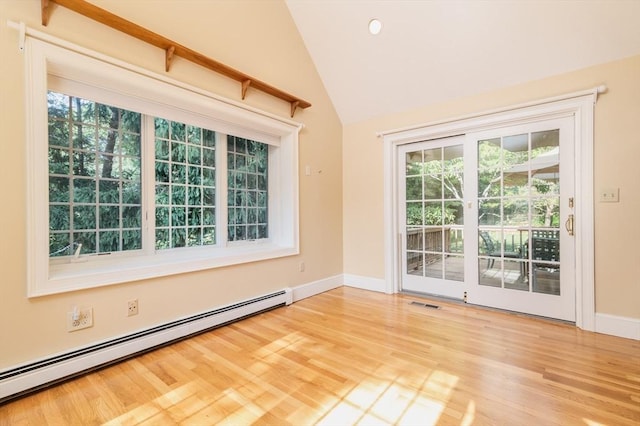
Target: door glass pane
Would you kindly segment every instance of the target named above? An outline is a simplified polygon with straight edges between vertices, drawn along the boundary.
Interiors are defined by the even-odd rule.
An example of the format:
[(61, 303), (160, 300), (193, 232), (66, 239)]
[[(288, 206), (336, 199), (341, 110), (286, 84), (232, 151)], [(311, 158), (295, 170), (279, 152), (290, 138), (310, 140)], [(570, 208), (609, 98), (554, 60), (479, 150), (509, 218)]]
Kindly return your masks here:
[(417, 176), (415, 177), (407, 177), (406, 182), (406, 200), (423, 200), (422, 191), (422, 176)]
[(424, 177), (424, 199), (433, 200), (438, 200), (442, 198), (442, 174), (431, 173)]
[(501, 222), (501, 210), (500, 199), (481, 199), (477, 202), (479, 203), (478, 212), (478, 222), (480, 226), (489, 225), (499, 225)]
[(423, 261), (423, 253), (419, 252), (413, 252), (407, 251), (406, 255), (407, 259), (407, 274), (420, 276), (424, 276), (423, 266), (424, 262)]
[(560, 296), (560, 265), (537, 263), (533, 263), (532, 274), (532, 292), (541, 293)]
[(529, 282), (527, 274), (526, 262), (510, 260), (504, 260), (504, 269), (503, 273), (504, 277), (504, 288), (516, 290), (527, 291), (529, 290)]
[(532, 200), (532, 225), (538, 227), (558, 228), (560, 224), (560, 197), (545, 197)]
[(528, 154), (529, 149), (528, 140), (528, 134), (509, 136), (503, 138), (502, 160), (503, 180), (503, 195), (507, 196), (516, 195), (527, 195), (528, 191), (528, 171), (529, 167)]
[(559, 230), (550, 230), (547, 229), (543, 230), (531, 230), (531, 238), (532, 256), (533, 260), (539, 260), (553, 262), (559, 262), (560, 247), (559, 236)]
[(423, 231), (419, 227), (414, 229), (407, 229), (407, 240), (406, 249), (410, 251), (423, 251)]
[(448, 199), (463, 200), (463, 176), (464, 166), (463, 149), (462, 145), (455, 145), (453, 146), (445, 147), (443, 153), (443, 173), (442, 177), (443, 183), (443, 198)]
[(423, 225), (423, 204), (421, 200), (417, 202), (406, 202), (406, 219), (407, 225), (411, 226), (416, 225)]
[(464, 245), (463, 230), (455, 228), (456, 229), (450, 229), (448, 235), (449, 235), (448, 244), (448, 253), (464, 253)]
[(408, 152), (405, 157), (406, 159), (406, 176), (416, 175), (421, 175), (422, 157), (422, 151), (414, 151), (412, 152)]
[(425, 250), (433, 252), (442, 252), (442, 232), (441, 228), (429, 228), (424, 231), (425, 246)]
[(515, 290), (559, 295), (559, 237), (560, 215), (559, 178), (559, 130), (553, 130), (512, 135), (499, 138), (478, 141), (478, 181), (479, 186), (478, 209), (479, 243), (479, 266), (480, 284)]
[(527, 258), (528, 232), (525, 228), (521, 228), (517, 229), (503, 229), (503, 246), (505, 257), (522, 259)]
[(499, 137), (491, 140), (483, 140), (478, 142), (478, 196), (483, 197), (500, 196), (501, 158), (501, 141)]
[(424, 219), (424, 224), (429, 226), (430, 225), (442, 225), (443, 221), (442, 202), (438, 201), (436, 202), (425, 202)]
[(501, 287), (502, 277), (501, 273), (502, 267), (502, 260), (494, 258), (479, 257), (478, 261), (479, 267), (479, 284), (481, 285), (495, 287)]
[(464, 225), (464, 216), (463, 202), (459, 201), (447, 201), (444, 203), (445, 219), (445, 223), (448, 225)]
[(422, 166), (423, 174), (428, 175), (441, 174), (442, 170), (442, 148), (435, 148), (431, 149), (423, 150), (423, 162)]
[(441, 253), (426, 253), (425, 258), (425, 276), (433, 278), (443, 278), (443, 261), (442, 263), (443, 257)]
[(532, 179), (531, 183), (533, 195), (543, 195), (547, 196), (554, 195), (559, 195), (559, 131), (558, 129), (541, 132), (536, 132), (532, 133), (531, 170), (531, 175)]
[(526, 226), (529, 221), (529, 200), (520, 198), (509, 198), (504, 200), (503, 209), (504, 216), (503, 219), (503, 225), (510, 226)]
[(450, 280), (464, 282), (464, 257), (460, 256), (454, 256), (450, 255), (445, 258), (445, 279)]

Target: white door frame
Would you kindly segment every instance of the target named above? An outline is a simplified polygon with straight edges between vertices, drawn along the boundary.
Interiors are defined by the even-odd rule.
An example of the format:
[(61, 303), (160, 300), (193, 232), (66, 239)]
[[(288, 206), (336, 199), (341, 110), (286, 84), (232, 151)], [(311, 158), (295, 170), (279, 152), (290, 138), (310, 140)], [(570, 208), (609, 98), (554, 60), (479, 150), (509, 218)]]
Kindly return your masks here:
[(400, 263), (401, 242), (398, 231), (398, 190), (397, 150), (398, 146), (414, 142), (436, 139), (545, 119), (570, 116), (574, 118), (575, 134), (575, 190), (576, 198), (574, 208), (576, 219), (575, 233), (576, 245), (575, 261), (576, 285), (576, 326), (587, 331), (595, 331), (594, 239), (594, 196), (593, 145), (594, 107), (599, 93), (603, 93), (607, 89), (602, 86), (593, 89), (453, 119), (381, 132), (377, 135), (383, 138), (384, 160), (384, 196), (385, 272), (386, 293), (397, 293), (400, 288), (401, 262)]

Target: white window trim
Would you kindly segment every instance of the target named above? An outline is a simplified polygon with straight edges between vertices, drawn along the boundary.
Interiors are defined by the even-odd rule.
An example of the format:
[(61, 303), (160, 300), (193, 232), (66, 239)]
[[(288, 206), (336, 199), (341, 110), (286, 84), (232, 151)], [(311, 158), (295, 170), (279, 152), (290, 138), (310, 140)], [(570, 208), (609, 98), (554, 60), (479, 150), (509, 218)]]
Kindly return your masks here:
[[(27, 295), (33, 297), (225, 266), (299, 254), (298, 184), (298, 134), (303, 125), (221, 97), (192, 86), (106, 56), (34, 30), (28, 30), (25, 42), (27, 197)], [(100, 96), (107, 96), (109, 104), (146, 114), (184, 121), (213, 130), (270, 144), (269, 174), (269, 237), (266, 241), (248, 242), (244, 244), (226, 244), (226, 236), (214, 246), (155, 251), (134, 256), (93, 256), (90, 261), (60, 264), (50, 261), (48, 250), (48, 144), (47, 125), (48, 113), (46, 96), (49, 76), (55, 76), (59, 84), (67, 84), (71, 91), (80, 88), (84, 98), (95, 87), (96, 101), (106, 101)], [(217, 223), (226, 223), (226, 214), (218, 215)], [(217, 188), (218, 201), (221, 188), (226, 191), (226, 185)]]

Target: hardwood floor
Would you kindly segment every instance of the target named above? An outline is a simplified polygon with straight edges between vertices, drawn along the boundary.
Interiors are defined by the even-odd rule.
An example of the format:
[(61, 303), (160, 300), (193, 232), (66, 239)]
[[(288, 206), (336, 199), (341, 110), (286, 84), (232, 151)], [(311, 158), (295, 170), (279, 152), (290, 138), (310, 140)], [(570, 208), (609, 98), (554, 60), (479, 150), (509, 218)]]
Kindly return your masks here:
[[(200, 425), (219, 424), (326, 425), (377, 424), (439, 425), (640, 425), (640, 342), (582, 331), (571, 325), (446, 302), (430, 301), (407, 295), (388, 295), (344, 287), (256, 316), (149, 353), (5, 405), (0, 407), (0, 425), (158, 425), (171, 424)], [(440, 309), (414, 305), (411, 301), (438, 304)]]

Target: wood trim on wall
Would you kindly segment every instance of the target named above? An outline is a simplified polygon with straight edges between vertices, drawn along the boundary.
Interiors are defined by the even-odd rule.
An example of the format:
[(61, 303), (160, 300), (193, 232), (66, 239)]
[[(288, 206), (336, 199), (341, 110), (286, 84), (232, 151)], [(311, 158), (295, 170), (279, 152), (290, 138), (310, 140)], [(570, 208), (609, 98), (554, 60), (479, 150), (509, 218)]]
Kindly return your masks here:
[(298, 107), (304, 109), (310, 107), (311, 103), (288, 93), (228, 66), (154, 32), (83, 0), (41, 0), (42, 26), (48, 26), (51, 12), (51, 3), (55, 3), (112, 28), (164, 50), (165, 54), (165, 71), (169, 71), (174, 58), (178, 56), (196, 64), (237, 81), (241, 83), (241, 96), (244, 101), (249, 86), (290, 103), (290, 115), (293, 117)]

